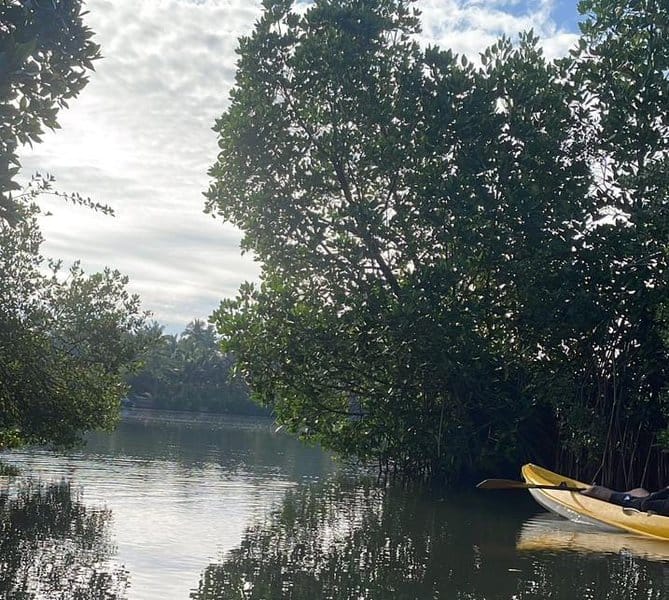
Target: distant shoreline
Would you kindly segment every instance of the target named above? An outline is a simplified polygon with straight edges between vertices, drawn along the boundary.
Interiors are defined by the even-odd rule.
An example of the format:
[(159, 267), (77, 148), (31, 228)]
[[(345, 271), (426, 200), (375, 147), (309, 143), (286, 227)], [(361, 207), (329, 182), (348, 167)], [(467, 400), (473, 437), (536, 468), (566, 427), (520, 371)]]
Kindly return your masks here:
[(138, 421), (148, 421), (172, 423), (212, 423), (257, 429), (275, 429), (277, 426), (273, 417), (240, 415), (221, 413), (211, 413), (142, 408), (123, 408), (120, 413), (120, 420), (129, 422)]

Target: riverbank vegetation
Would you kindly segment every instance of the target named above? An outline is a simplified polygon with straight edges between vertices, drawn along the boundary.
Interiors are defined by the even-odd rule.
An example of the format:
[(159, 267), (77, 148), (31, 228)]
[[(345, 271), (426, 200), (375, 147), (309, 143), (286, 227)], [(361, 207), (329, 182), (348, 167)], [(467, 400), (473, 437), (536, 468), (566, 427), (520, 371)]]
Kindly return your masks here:
[(264, 13), (251, 35), (240, 40), (238, 69), (229, 107), (216, 124), (220, 148), (206, 207), (244, 230), (243, 246), (262, 261), (261, 284), (243, 284), (236, 299), (224, 301), (214, 317), (227, 351), (233, 351), (256, 399), (273, 408), (289, 430), (343, 453), (379, 461), (381, 470), (454, 482), (490, 473), (516, 472), (520, 463), (531, 460), (578, 477), (621, 486), (667, 484), (669, 464), (666, 459), (668, 359), (667, 255), (669, 184), (669, 8), (664, 1), (586, 0), (580, 3), (582, 35), (568, 57), (547, 61), (534, 34), (499, 40), (474, 62), (445, 49), (418, 45), (419, 17), (411, 3), (403, 0), (319, 0), (305, 11), (294, 11), (287, 0), (266, 0)]

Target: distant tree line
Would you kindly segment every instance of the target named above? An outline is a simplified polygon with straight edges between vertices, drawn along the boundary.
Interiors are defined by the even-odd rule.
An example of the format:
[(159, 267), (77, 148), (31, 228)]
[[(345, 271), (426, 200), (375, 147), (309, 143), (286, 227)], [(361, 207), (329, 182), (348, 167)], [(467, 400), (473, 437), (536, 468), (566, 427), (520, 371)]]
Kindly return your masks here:
[(200, 320), (193, 320), (180, 335), (165, 334), (160, 326), (154, 323), (141, 334), (153, 340), (142, 360), (140, 368), (127, 376), (127, 382), (130, 387), (128, 402), (130, 406), (161, 409), (249, 415), (268, 415), (269, 411), (250, 400), (247, 388), (243, 381), (232, 376), (234, 361), (232, 356), (221, 351), (219, 337), (212, 326)]
[(256, 398), (274, 409), (289, 430), (346, 454), (377, 460), (383, 470), (454, 481), (518, 469), (528, 459), (588, 479), (627, 487), (668, 483), (667, 436), (669, 368), (669, 5), (665, 0), (584, 0), (578, 4), (583, 16), (580, 39), (567, 57), (547, 61), (533, 32), (521, 34), (516, 44), (504, 37), (482, 53), (477, 65), (449, 50), (418, 45), (419, 19), (413, 3), (403, 0), (317, 0), (305, 10), (293, 10), (290, 0), (268, 0), (252, 34), (240, 40), (238, 70), (228, 109), (216, 123), (220, 147), (206, 206), (244, 231), (243, 247), (257, 256), (262, 268), (260, 284), (243, 284), (235, 300), (225, 300), (214, 317), (227, 349), (234, 352)]

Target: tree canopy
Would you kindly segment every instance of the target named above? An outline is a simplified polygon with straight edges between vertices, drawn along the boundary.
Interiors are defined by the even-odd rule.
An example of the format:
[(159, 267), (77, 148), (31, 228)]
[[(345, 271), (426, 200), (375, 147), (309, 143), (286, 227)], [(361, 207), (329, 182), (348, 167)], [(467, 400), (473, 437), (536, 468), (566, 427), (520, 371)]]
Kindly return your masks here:
[(483, 52), (477, 65), (451, 51), (418, 45), (419, 15), (405, 0), (322, 0), (297, 13), (287, 0), (266, 0), (264, 14), (249, 37), (240, 39), (238, 70), (228, 109), (216, 123), (220, 149), (207, 196), (207, 210), (233, 222), (244, 231), (243, 248), (255, 254), (263, 265), (260, 285), (243, 284), (235, 300), (225, 300), (214, 317), (228, 349), (234, 352), (255, 396), (272, 407), (291, 430), (342, 452), (379, 460), (382, 466), (411, 474), (455, 478), (506, 467), (528, 458), (612, 481), (649, 476), (648, 466), (667, 468), (656, 444), (666, 426), (667, 355), (666, 351), (667, 57), (667, 7), (661, 2), (582, 2), (582, 37), (569, 57), (548, 62), (533, 32), (522, 33), (515, 44), (505, 37)]
[(49, 261), (39, 251), (43, 239), (36, 222), (37, 206), (23, 205), (21, 220), (14, 226), (0, 221), (0, 449), (27, 443), (68, 445), (77, 441), (81, 432), (97, 428), (111, 427), (117, 421), (120, 399), (124, 391), (124, 375), (148, 338), (136, 335), (142, 330), (145, 316), (140, 309), (140, 299), (126, 290), (127, 278), (111, 268), (88, 276), (76, 262), (65, 273), (59, 262)]

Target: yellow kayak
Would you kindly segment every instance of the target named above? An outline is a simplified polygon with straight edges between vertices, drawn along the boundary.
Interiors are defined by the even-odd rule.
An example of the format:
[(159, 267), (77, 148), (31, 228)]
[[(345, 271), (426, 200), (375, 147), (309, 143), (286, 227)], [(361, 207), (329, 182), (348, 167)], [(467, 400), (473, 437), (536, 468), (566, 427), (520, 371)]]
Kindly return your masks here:
[[(625, 509), (620, 506), (575, 492), (557, 490), (529, 489), (530, 493), (539, 504), (548, 510), (572, 521), (583, 523), (611, 530), (622, 530), (658, 539), (669, 541), (669, 517)], [(527, 464), (522, 467), (522, 476), (526, 483), (541, 485), (556, 485), (565, 484), (570, 487), (584, 487), (588, 485), (532, 464)]]

